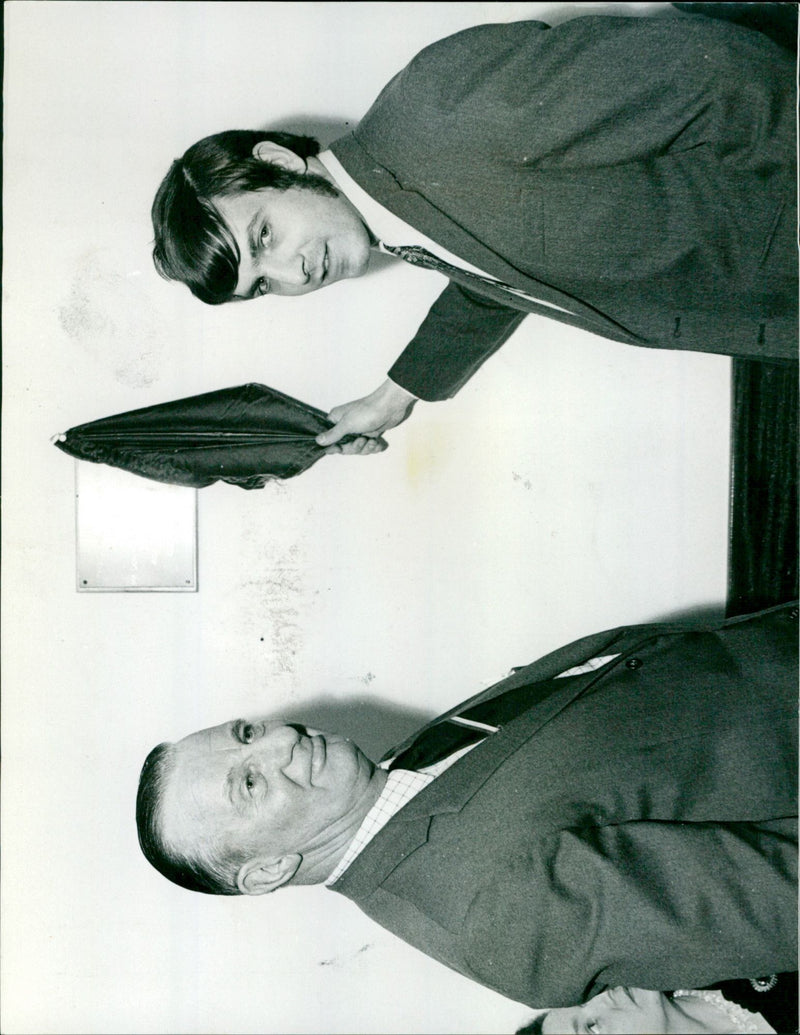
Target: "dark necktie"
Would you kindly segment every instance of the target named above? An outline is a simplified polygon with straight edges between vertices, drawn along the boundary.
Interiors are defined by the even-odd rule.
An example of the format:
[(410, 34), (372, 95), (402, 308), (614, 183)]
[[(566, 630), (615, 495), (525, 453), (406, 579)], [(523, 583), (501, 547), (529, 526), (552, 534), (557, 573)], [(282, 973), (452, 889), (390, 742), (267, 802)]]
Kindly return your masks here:
[[(489, 731), (460, 725), (448, 719), (444, 719), (422, 732), (410, 747), (397, 756), (388, 767), (390, 771), (396, 768), (418, 770), (432, 765), (465, 746), (491, 735)], [(531, 704), (531, 685), (524, 685), (466, 710), (453, 718), (461, 718), (497, 727), (501, 726), (526, 710)]]

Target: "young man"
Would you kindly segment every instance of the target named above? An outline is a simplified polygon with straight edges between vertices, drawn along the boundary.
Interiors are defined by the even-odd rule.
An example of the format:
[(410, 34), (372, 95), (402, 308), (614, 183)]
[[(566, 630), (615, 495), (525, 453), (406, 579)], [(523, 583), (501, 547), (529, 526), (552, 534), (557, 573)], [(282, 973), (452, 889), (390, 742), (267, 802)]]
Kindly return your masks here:
[(315, 142), (283, 134), (224, 134), (201, 141), (174, 163), (154, 202), (155, 261), (163, 275), (183, 281), (206, 303), (271, 294), (302, 294), (366, 272), (374, 248), (395, 248), (399, 257), (446, 273), (450, 282), (376, 392), (330, 412), (337, 426), (318, 440), (328, 446), (351, 434), (374, 437), (405, 420), (416, 401), (450, 398), (531, 311), (633, 345), (715, 352), (762, 359), (796, 359), (797, 287), (794, 60), (761, 33), (708, 18), (581, 17), (552, 28), (536, 22), (479, 26), (426, 48), (387, 85), (357, 128), (317, 156)]

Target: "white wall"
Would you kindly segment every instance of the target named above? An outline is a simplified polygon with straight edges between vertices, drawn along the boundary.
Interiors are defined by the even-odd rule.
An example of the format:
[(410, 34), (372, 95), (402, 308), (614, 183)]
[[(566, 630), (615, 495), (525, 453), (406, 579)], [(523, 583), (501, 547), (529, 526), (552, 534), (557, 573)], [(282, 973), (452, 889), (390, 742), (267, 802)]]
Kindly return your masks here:
[[(420, 406), (378, 458), (326, 458), (300, 478), (256, 493), (217, 485), (201, 492), (198, 594), (77, 594), (74, 589), (73, 463), (49, 444), (51, 434), (94, 417), (250, 380), (260, 380), (326, 409), (375, 388), (440, 288), (436, 275), (396, 267), (300, 301), (280, 298), (212, 310), (157, 277), (150, 262), (149, 202), (170, 160), (198, 137), (225, 128), (293, 121), (320, 127), (326, 142), (363, 113), (383, 82), (424, 44), (470, 24), (536, 15), (551, 20), (575, 15), (576, 5), (513, 3), (90, 3), (13, 1), (6, 5), (4, 328), (4, 799), (3, 1032), (509, 1032), (530, 1012), (451, 973), (374, 925), (346, 901), (322, 889), (291, 890), (263, 900), (210, 900), (169, 886), (140, 857), (132, 814), (139, 766), (153, 744), (253, 710), (306, 715), (355, 733), (374, 754), (415, 724), (562, 642), (603, 627), (722, 604), (725, 590), (729, 364), (723, 358), (632, 349), (532, 318), (451, 403)], [(599, 11), (671, 15), (666, 5), (597, 5)]]

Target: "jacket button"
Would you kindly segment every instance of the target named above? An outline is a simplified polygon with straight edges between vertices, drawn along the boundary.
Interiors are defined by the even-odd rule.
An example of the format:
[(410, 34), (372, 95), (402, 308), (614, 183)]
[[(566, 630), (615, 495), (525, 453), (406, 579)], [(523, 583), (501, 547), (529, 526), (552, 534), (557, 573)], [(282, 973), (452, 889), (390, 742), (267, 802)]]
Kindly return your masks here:
[(643, 663), (640, 658), (635, 657), (631, 657), (625, 661), (625, 665), (628, 669), (633, 670), (637, 669), (641, 667)]

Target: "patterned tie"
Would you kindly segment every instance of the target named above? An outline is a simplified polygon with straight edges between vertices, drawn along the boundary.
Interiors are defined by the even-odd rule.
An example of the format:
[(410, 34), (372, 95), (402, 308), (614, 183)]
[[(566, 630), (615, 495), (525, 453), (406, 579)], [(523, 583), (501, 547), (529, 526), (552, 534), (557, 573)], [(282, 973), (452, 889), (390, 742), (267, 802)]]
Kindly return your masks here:
[(443, 719), (420, 734), (412, 745), (395, 758), (388, 767), (390, 771), (396, 768), (418, 770), (434, 764), (452, 753), (489, 735), (489, 730), (460, 725), (451, 720), (461, 718), (498, 728), (526, 710), (531, 704), (531, 684), (527, 684), (481, 703), (450, 719)]
[[(548, 303), (506, 283), (465, 270), (450, 264), (418, 246), (391, 246), (381, 243), (383, 249), (411, 264), (442, 273), (453, 282), (515, 310), (547, 317), (562, 323), (621, 341), (626, 341), (635, 344), (648, 344), (645, 340), (633, 334), (610, 317), (584, 302), (574, 299), (569, 300), (569, 310), (556, 303)], [(547, 293), (546, 285), (542, 284), (540, 288), (543, 294)]]
[[(524, 292), (514, 289), (509, 285), (454, 266), (435, 256), (422, 247), (416, 246), (390, 246), (383, 243), (383, 249), (413, 265), (441, 273), (462, 286), (479, 292), (506, 306), (519, 309), (521, 300), (525, 299), (531, 302), (537, 302)], [(541, 308), (546, 311), (552, 308), (541, 303)]]

